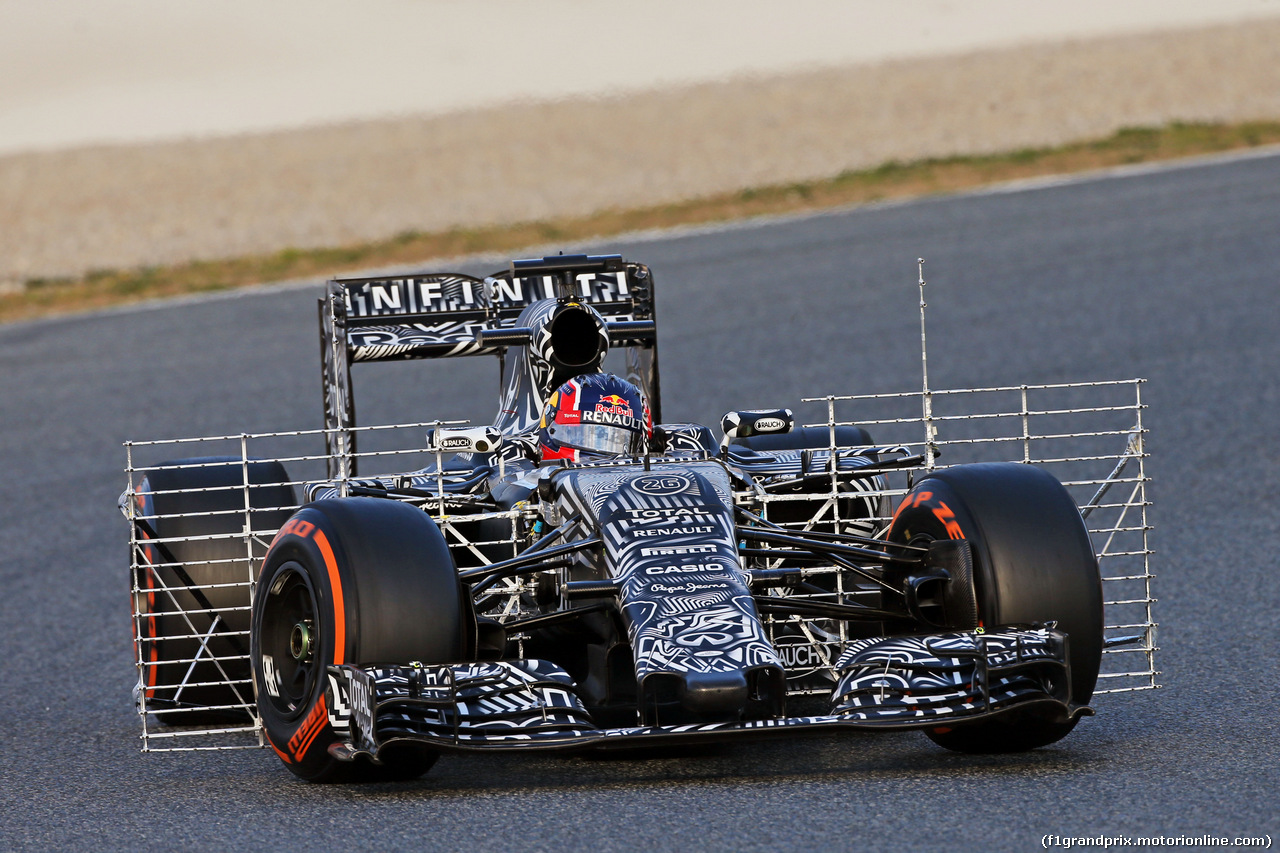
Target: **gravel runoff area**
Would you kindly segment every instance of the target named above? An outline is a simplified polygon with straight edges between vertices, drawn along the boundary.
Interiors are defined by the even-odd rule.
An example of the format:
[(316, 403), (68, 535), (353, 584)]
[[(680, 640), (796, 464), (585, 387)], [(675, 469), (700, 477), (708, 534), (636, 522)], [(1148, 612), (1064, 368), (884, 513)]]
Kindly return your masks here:
[(892, 160), (1002, 151), (1103, 136), (1121, 127), (1185, 121), (1234, 121), (1280, 117), (1280, 24), (1280, 18), (1209, 28), (1026, 46), (961, 55), (836, 68), (769, 78), (747, 78), (603, 99), (524, 104), (429, 118), (402, 118), (226, 138), (19, 154), (0, 158), (0, 287), (13, 287), (25, 279), (363, 241), (404, 232), (529, 220), (648, 205), (751, 187), (827, 176)]

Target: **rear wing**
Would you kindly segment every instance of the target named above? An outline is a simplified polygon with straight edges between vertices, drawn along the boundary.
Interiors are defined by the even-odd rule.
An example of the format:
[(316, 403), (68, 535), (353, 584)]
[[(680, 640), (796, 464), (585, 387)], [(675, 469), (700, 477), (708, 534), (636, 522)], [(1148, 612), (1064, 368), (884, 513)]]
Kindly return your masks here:
[(631, 348), (627, 361), (642, 379), (653, 407), (658, 408), (657, 359), (653, 278), (648, 266), (624, 260), (620, 255), (565, 255), (513, 261), (509, 269), (481, 278), (459, 273), (425, 273), (406, 276), (332, 279), (319, 303), (324, 414), (332, 477), (350, 476), (354, 449), (351, 430), (357, 425), (351, 375), (352, 363), (496, 354), (504, 369), (507, 346), (516, 343), (491, 334), (482, 339), (481, 332), (515, 328), (522, 311), (536, 302), (568, 297), (591, 306), (610, 324), (633, 323), (646, 331), (630, 334), (618, 342)]

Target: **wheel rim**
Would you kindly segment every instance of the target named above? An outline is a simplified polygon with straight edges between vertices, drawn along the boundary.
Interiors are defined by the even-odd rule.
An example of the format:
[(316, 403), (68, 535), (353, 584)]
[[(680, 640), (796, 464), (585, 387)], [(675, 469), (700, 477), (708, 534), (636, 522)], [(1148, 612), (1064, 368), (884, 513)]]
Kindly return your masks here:
[(290, 563), (281, 568), (263, 604), (260, 638), (260, 652), (265, 695), (275, 710), (287, 718), (297, 716), (307, 709), (317, 681), (324, 669), (321, 653), (317, 600), (308, 578), (297, 564)]

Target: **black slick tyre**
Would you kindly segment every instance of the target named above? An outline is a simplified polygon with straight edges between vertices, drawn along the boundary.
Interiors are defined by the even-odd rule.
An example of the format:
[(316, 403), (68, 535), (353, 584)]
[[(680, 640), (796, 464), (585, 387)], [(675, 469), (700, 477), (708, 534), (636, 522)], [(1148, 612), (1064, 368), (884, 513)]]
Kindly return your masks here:
[[(1086, 705), (1093, 693), (1100, 667), (1104, 626), (1101, 583), (1096, 559), (1084, 521), (1068, 491), (1048, 473), (1024, 464), (998, 463), (960, 466), (931, 474), (916, 484), (896, 513), (889, 534), (890, 541), (919, 544), (941, 539), (966, 539), (970, 544), (980, 624), (989, 627), (1057, 621), (1057, 627), (1068, 634), (1072, 706)], [(1031, 710), (971, 723), (925, 730), (933, 741), (949, 749), (969, 753), (1019, 752), (1050, 744), (1068, 735), (1080, 717), (1053, 719)]]
[(286, 471), (279, 463), (224, 457), (208, 457), (169, 461), (147, 472), (134, 491), (137, 548), (134, 584), (142, 678), (138, 689), (144, 693), (147, 707), (165, 725), (204, 725), (248, 720), (253, 701), (248, 654), (251, 585), (257, 560), (266, 552), (265, 545), (253, 545), (253, 560), (243, 538), (247, 479), (251, 530), (263, 532), (265, 542), (296, 509), (295, 496)]
[(336, 760), (327, 749), (338, 740), (330, 720), (329, 666), (343, 664), (457, 662), (466, 658), (471, 624), (460, 582), (441, 531), (421, 509), (379, 497), (322, 500), (303, 507), (282, 527), (264, 561), (256, 588), (251, 635), (251, 657), (261, 719), (270, 743), (290, 771), (309, 782), (340, 782), (415, 778), (430, 769), (437, 754), (410, 744), (382, 750), (380, 765)]

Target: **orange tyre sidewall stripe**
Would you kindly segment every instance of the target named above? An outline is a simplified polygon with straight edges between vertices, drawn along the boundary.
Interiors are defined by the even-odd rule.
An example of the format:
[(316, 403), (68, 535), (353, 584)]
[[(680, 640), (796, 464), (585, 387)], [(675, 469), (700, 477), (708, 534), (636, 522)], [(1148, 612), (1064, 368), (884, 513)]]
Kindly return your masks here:
[(301, 739), (294, 750), (294, 755), (297, 761), (301, 762), (315, 739), (328, 725), (328, 716), (323, 695), (316, 706), (304, 722), (303, 726), (291, 741), (291, 745), (301, 734)]
[[(141, 553), (146, 566), (143, 575), (147, 590), (146, 597), (148, 612), (145, 620), (146, 639), (150, 640), (147, 656), (152, 666), (147, 667), (146, 683), (148, 688), (144, 698), (153, 699), (158, 680), (158, 668), (155, 664), (159, 660), (157, 640), (158, 630), (155, 613), (155, 588), (154, 569), (155, 559), (152, 545), (148, 543), (142, 546)], [(142, 531), (142, 539), (151, 540), (150, 536)], [(135, 649), (139, 641), (135, 638)]]
[(271, 739), (270, 735), (264, 728), (263, 733), (267, 742), (283, 762), (290, 764), (294, 763), (293, 758), (286, 753), (279, 749)]
[(333, 599), (334, 621), (334, 640), (333, 665), (339, 665), (344, 662), (345, 650), (345, 614), (343, 593), (335, 555), (323, 531), (316, 530), (313, 538), (320, 550), (328, 572)]
[[(327, 572), (332, 597), (334, 635), (333, 665), (340, 665), (345, 659), (346, 634), (344, 597), (335, 554), (324, 532), (307, 522), (305, 531), (282, 528), (275, 537), (262, 564), (261, 572), (265, 567), (271, 552), (286, 532), (303, 539), (310, 538), (319, 550)], [(290, 738), (285, 750), (281, 750), (268, 735), (267, 741), (285, 763), (301, 763), (316, 739), (329, 723), (325, 699), (322, 694), (318, 701)]]

